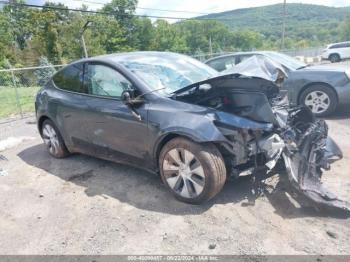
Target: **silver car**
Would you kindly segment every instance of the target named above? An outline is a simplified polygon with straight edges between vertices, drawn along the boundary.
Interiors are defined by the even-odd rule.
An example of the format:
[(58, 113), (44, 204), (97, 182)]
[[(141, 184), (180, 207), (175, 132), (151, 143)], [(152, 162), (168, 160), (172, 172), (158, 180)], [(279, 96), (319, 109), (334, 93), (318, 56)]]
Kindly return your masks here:
[(342, 65), (327, 65), (311, 66), (291, 57), (277, 52), (267, 51), (256, 52), (244, 52), (229, 54), (213, 58), (205, 62), (205, 63), (220, 72), (234, 67), (252, 56), (264, 56), (282, 65), (288, 74), (288, 78), (283, 82), (283, 89), (288, 90), (290, 102), (295, 105), (305, 105), (311, 109), (316, 116), (325, 116), (333, 113), (339, 104), (350, 104), (350, 68)]

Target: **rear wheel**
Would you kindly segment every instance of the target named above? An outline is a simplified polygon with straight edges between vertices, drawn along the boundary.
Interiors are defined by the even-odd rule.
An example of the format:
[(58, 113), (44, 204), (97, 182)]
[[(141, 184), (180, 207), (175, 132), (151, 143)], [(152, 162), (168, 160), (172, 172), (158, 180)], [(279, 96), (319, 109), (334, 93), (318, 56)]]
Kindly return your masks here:
[(212, 198), (222, 190), (226, 180), (226, 168), (221, 154), (214, 144), (198, 144), (184, 138), (175, 138), (166, 144), (161, 151), (159, 159), (159, 164), (161, 177), (164, 183), (177, 199), (184, 202), (192, 204), (200, 204)]
[(69, 155), (69, 153), (65, 145), (62, 137), (59, 132), (57, 128), (51, 120), (48, 119), (43, 122), (41, 132), (43, 140), (50, 154), (51, 155), (56, 158), (63, 158)]
[(335, 92), (330, 87), (322, 85), (315, 85), (310, 87), (303, 91), (300, 97), (300, 103), (310, 108), (310, 109), (316, 116), (320, 117), (328, 115), (332, 113), (336, 109), (337, 103), (337, 96)]
[(329, 56), (329, 60), (333, 63), (340, 62), (341, 60), (340, 55), (338, 54), (332, 54)]

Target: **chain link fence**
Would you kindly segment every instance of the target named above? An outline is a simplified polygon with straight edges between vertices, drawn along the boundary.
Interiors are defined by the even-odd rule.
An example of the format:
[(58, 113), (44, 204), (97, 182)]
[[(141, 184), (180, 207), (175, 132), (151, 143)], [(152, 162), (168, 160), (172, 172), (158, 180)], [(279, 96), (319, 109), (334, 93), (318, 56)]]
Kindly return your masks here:
[[(35, 96), (37, 92), (57, 70), (61, 68), (64, 65), (59, 65), (55, 66), (51, 65), (45, 66), (21, 68), (0, 69), (0, 122), (1, 122), (9, 118), (22, 118), (28, 114), (34, 112), (35, 108), (34, 107)], [(318, 56), (322, 50), (322, 47), (311, 48), (294, 50), (284, 50), (280, 52), (293, 56)], [(210, 58), (226, 54), (228, 52), (221, 52), (219, 53), (204, 53), (192, 55), (195, 58), (201, 61), (204, 61)]]
[(37, 92), (61, 66), (48, 66), (34, 67), (22, 68), (0, 69), (0, 121), (4, 119), (21, 117), (22, 118), (29, 113), (33, 113), (35, 109), (34, 106), (35, 96)]

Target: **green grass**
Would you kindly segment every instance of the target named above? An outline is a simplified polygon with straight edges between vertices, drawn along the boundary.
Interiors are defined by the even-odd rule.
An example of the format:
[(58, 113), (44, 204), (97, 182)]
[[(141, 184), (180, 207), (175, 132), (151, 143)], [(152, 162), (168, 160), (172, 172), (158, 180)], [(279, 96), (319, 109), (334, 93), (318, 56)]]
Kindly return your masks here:
[[(20, 114), (20, 111), (17, 104), (16, 99), (16, 93), (15, 88), (4, 87), (0, 87), (0, 118), (2, 118), (15, 115)], [(35, 110), (34, 104), (36, 92), (41, 88), (39, 87), (19, 87), (17, 89), (19, 98), (19, 102), (21, 106), (23, 113), (28, 112), (34, 112)]]

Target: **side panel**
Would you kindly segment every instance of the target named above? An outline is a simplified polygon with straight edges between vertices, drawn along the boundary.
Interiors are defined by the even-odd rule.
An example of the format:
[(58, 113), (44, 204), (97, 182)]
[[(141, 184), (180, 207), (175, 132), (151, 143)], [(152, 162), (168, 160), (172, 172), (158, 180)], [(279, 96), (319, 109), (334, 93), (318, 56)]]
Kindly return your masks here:
[(84, 141), (88, 142), (89, 139), (85, 131), (86, 129), (86, 112), (87, 106), (85, 96), (80, 94), (63, 91), (54, 87), (52, 83), (48, 83), (47, 87), (41, 91), (38, 96), (37, 103), (38, 110), (37, 115), (38, 120), (43, 114), (53, 121), (59, 130), (64, 140), (66, 145), (71, 152), (80, 151), (79, 145), (77, 145), (74, 141), (76, 137)]
[(347, 101), (350, 96), (349, 80), (346, 76), (344, 72), (333, 71), (328, 71), (324, 72), (320, 71), (309, 71), (305, 70), (300, 72), (296, 71), (290, 74), (289, 78), (284, 82), (283, 89), (288, 90), (289, 99), (292, 105), (297, 105), (299, 96), (306, 86), (310, 85), (314, 83), (324, 83), (334, 88), (338, 94), (341, 103)]

